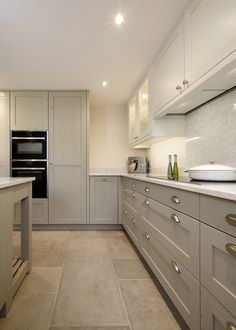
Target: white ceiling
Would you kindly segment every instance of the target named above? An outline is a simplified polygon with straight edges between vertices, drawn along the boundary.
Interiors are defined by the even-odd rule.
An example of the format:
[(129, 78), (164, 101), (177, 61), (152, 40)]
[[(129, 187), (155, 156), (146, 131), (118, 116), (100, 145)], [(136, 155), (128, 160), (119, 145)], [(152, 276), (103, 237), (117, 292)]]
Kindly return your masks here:
[[(91, 89), (91, 105), (119, 105), (125, 103), (132, 92), (154, 58), (164, 41), (174, 28), (190, 0), (49, 0), (0, 0), (0, 89)], [(125, 15), (125, 24), (121, 26), (114, 25), (114, 15), (120, 11)], [(103, 80), (108, 80), (108, 85), (105, 89), (101, 84)]]

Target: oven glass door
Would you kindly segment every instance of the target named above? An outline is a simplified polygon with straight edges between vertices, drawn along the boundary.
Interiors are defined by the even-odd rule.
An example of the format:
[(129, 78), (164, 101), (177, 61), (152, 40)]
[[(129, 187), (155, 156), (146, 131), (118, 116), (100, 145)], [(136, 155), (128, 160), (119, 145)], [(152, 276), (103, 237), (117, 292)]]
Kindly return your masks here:
[(37, 168), (31, 168), (23, 167), (22, 163), (22, 167), (16, 168), (17, 167), (12, 168), (12, 176), (15, 177), (34, 177), (37, 179), (36, 180), (32, 182), (32, 197), (35, 198), (47, 198), (47, 175), (46, 166), (45, 168), (41, 167)]
[(38, 140), (40, 139), (23, 139), (25, 138), (19, 139), (14, 139), (13, 137), (12, 142), (12, 159), (47, 159), (47, 156), (46, 139)]

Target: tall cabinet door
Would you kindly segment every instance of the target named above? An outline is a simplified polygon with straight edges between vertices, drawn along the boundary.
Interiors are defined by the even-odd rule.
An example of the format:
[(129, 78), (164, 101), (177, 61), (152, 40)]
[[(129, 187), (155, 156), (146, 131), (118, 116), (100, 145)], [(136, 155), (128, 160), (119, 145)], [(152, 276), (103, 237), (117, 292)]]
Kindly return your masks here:
[(10, 143), (9, 136), (10, 138), (9, 117), (9, 93), (7, 92), (1, 92), (0, 95), (0, 177), (3, 176), (9, 176), (9, 170), (10, 166), (9, 162), (10, 158)]
[(50, 125), (49, 132), (49, 224), (86, 224), (87, 165), (87, 97), (85, 92), (52, 92), (49, 94), (50, 114), (49, 121)]

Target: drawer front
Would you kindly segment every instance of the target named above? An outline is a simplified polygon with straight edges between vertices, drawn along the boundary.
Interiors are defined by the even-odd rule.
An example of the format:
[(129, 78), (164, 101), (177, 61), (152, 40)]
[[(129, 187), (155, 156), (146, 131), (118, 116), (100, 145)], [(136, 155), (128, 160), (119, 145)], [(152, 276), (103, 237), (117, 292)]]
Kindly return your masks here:
[(208, 196), (200, 195), (200, 219), (204, 222), (227, 233), (236, 237), (236, 202)]
[(201, 287), (201, 330), (235, 330), (236, 328), (236, 320), (218, 301), (203, 287)]
[(137, 214), (138, 210), (138, 193), (137, 193), (129, 188), (123, 188), (122, 193), (122, 198), (123, 204), (127, 206), (136, 214)]
[(121, 180), (122, 185), (125, 187), (127, 187), (131, 189), (136, 190), (137, 181), (139, 180), (137, 180), (124, 177), (122, 177)]
[(201, 231), (201, 282), (216, 298), (233, 316), (236, 316), (236, 239), (229, 235), (225, 234), (218, 230), (201, 223), (200, 225)]
[(200, 309), (199, 305), (200, 287), (199, 283), (168, 251), (164, 245), (160, 242), (151, 225), (142, 220), (140, 238), (141, 252), (147, 262), (156, 275), (158, 279), (182, 316), (191, 329), (200, 329)]
[(170, 208), (149, 198), (140, 197), (141, 207), (141, 218), (155, 227), (159, 239), (164, 246), (197, 278), (199, 278), (199, 221)]
[(179, 189), (177, 189), (170, 187), (163, 186), (156, 184), (149, 183), (137, 180), (135, 189), (140, 193), (157, 201), (186, 214), (194, 218), (199, 219), (199, 194), (186, 191)]
[(139, 228), (138, 219), (128, 210), (129, 209), (124, 207), (123, 209), (122, 222), (122, 223), (124, 227), (128, 233), (130, 237), (137, 246), (138, 244), (139, 231), (138, 228)]

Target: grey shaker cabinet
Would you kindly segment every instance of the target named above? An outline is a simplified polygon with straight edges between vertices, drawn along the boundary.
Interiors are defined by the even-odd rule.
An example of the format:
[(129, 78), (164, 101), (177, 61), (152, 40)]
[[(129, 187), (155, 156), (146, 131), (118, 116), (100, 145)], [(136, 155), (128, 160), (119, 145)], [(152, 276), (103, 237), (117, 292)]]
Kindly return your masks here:
[(235, 330), (236, 328), (236, 318), (233, 317), (215, 298), (203, 287), (201, 287), (201, 330)]
[(141, 221), (150, 223), (156, 230), (158, 234), (160, 242), (172, 253), (173, 253), (189, 272), (190, 271), (198, 280), (199, 276), (199, 221), (192, 218), (165, 205), (146, 197), (141, 196)]
[(231, 235), (236, 237), (236, 202), (219, 198), (212, 197), (210, 196), (200, 195), (200, 213), (201, 221)]
[(165, 290), (186, 322), (192, 330), (200, 330), (200, 284), (180, 262), (175, 256), (175, 252), (173, 249), (173, 254), (168, 251), (160, 239), (158, 232), (154, 230), (153, 226), (146, 221), (143, 220), (141, 224), (141, 232), (140, 236), (141, 240), (140, 244), (141, 248), (141, 253), (155, 274)]
[(11, 130), (29, 130), (31, 131), (36, 130), (36, 131), (40, 130), (47, 131), (48, 129), (48, 92), (34, 91), (21, 91), (17, 92), (11, 92)]
[(87, 176), (87, 92), (49, 92), (49, 124), (50, 128), (49, 135), (49, 224), (86, 224)]
[(9, 136), (10, 138), (9, 117), (9, 106), (10, 102), (9, 97), (9, 93), (7, 92), (1, 92), (0, 95), (0, 176), (9, 176), (9, 170), (10, 166), (9, 162), (10, 158), (10, 143)]
[(90, 224), (118, 224), (118, 186), (117, 181), (118, 181), (117, 177), (113, 176), (90, 176)]
[(122, 218), (122, 222), (124, 227), (135, 244), (139, 247), (139, 234), (140, 222), (138, 218), (131, 212), (130, 213), (130, 209), (126, 208), (128, 207), (124, 205), (123, 208)]
[(225, 308), (236, 317), (236, 238), (233, 237), (204, 224), (200, 224), (201, 232), (201, 279), (202, 285), (204, 285), (218, 301), (222, 303)]

